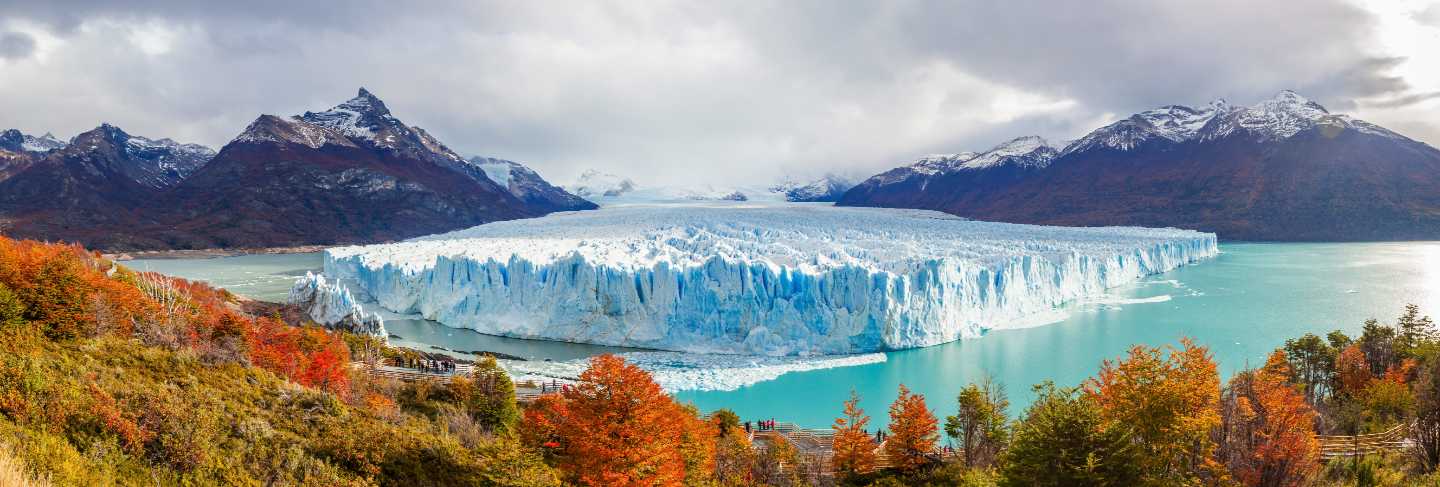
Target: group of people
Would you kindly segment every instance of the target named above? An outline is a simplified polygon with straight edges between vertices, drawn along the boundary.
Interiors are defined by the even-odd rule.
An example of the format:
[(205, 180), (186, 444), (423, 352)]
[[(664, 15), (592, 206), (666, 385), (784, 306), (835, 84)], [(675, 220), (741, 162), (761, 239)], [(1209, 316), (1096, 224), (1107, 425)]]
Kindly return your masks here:
[(396, 359), (398, 366), (421, 370), (421, 372), (434, 373), (445, 373), (454, 372), (457, 368), (457, 363), (446, 360), (421, 359), (410, 357), (401, 357)]
[[(761, 420), (754, 422), (758, 431), (766, 431), (775, 429), (776, 423), (774, 419), (768, 420)], [(752, 432), (752, 422), (747, 421), (744, 424), (745, 431), (748, 433)]]

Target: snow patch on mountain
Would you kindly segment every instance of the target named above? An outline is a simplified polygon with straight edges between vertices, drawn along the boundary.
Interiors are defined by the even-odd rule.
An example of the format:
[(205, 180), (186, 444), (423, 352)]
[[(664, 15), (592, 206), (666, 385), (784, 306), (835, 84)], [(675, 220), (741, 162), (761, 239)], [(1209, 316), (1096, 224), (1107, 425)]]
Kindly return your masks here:
[(501, 186), (507, 188), (511, 186), (511, 180), (512, 170), (522, 166), (518, 163), (510, 161), (497, 159), (475, 157), (469, 161), (475, 164), (492, 180)]
[(217, 154), (214, 150), (202, 145), (190, 143), (179, 143), (168, 138), (164, 138), (156, 140), (138, 136), (130, 136), (125, 142), (125, 150), (134, 158), (151, 161), (157, 174), (152, 183), (158, 186), (168, 186), (179, 182), (197, 170)]
[(20, 147), (24, 150), (34, 152), (46, 152), (64, 147), (66, 143), (58, 139), (52, 134), (47, 132), (42, 137), (35, 137), (26, 135), (24, 141)]
[(856, 353), (926, 346), (979, 335), (985, 330), (1003, 328), (1076, 299), (1104, 294), (1105, 289), (1213, 256), (1217, 251), (1215, 234), (1170, 229), (1050, 227), (969, 221), (932, 211), (834, 207), (826, 205), (698, 202), (684, 205), (617, 206), (589, 212), (562, 213), (536, 219), (500, 222), (394, 244), (334, 248), (325, 252), (325, 275), (342, 279), (386, 309), (496, 335), (706, 353), (738, 353), (776, 356)]
[(43, 153), (66, 146), (66, 142), (60, 140), (48, 132), (42, 136), (38, 137), (23, 133), (15, 129), (8, 129), (0, 132), (0, 149), (21, 152)]
[(1283, 140), (1318, 126), (1324, 126), (1334, 130), (1352, 130), (1399, 140), (1409, 140), (1400, 135), (1372, 124), (1344, 115), (1331, 114), (1321, 105), (1289, 90), (1283, 90), (1273, 97), (1249, 107), (1233, 106), (1223, 100), (1217, 100), (1202, 108), (1175, 105), (1144, 111), (1092, 132), (1064, 149), (1061, 155), (1105, 148), (1127, 151), (1151, 141), (1178, 143), (1194, 140), (1206, 141), (1244, 134), (1263, 142)]
[(1024, 167), (1044, 167), (1058, 155), (1058, 150), (1053, 147), (1043, 138), (1036, 136), (1025, 136), (1010, 140), (963, 162), (959, 165), (959, 169), (983, 169), (998, 166), (1004, 164), (1013, 164)]
[[(357, 96), (325, 111), (319, 112), (306, 112), (296, 118), (311, 124), (336, 130), (348, 137), (368, 140), (380, 147), (394, 147), (396, 143), (396, 136), (412, 136), (411, 130), (392, 115), (384, 103), (364, 88), (360, 88)], [(395, 132), (380, 138), (381, 132), (388, 131)]]
[(977, 157), (980, 153), (972, 152), (962, 152), (954, 154), (934, 154), (923, 156), (910, 166), (912, 172), (920, 174), (933, 174), (946, 173), (960, 168), (966, 162)]

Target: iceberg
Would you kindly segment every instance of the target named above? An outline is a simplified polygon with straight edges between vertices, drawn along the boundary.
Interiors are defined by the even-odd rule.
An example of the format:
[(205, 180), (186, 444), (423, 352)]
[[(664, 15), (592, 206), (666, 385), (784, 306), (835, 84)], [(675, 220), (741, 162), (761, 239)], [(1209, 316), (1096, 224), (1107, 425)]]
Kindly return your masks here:
[(933, 211), (844, 207), (799, 203), (696, 202), (688, 204), (622, 206), (495, 223), (396, 243), (332, 248), (325, 252), (324, 272), (385, 309), (494, 335), (701, 353), (795, 356), (852, 354), (922, 347), (979, 336), (987, 330), (1024, 326), (1028, 317), (1050, 313), (1067, 302), (1104, 295), (1107, 289), (1215, 256), (1218, 250), (1215, 234), (1185, 230), (1126, 227), (1072, 228), (973, 221)]
[(338, 280), (328, 282), (323, 274), (316, 274), (307, 271), (306, 275), (297, 279), (287, 297), (287, 304), (297, 306), (312, 320), (328, 328), (337, 329), (388, 339), (388, 333), (385, 328), (383, 319), (377, 314), (367, 314), (362, 306)]

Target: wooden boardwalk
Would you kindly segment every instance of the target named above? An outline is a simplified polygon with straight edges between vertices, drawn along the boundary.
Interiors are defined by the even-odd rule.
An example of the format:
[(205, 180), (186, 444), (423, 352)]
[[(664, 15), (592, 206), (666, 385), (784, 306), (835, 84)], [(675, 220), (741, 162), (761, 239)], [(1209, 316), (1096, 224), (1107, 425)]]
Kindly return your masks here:
[[(472, 364), (456, 363), (455, 369), (450, 371), (424, 371), (419, 369), (379, 364), (371, 364), (357, 361), (351, 363), (351, 368), (364, 372), (372, 376), (409, 382), (425, 380), (446, 381), (455, 376), (465, 376), (471, 374), (475, 368)], [(532, 402), (542, 395), (559, 392), (563, 384), (557, 381), (549, 383), (541, 383), (523, 382), (515, 384), (515, 393), (517, 402), (524, 404)]]
[(454, 371), (423, 371), (419, 369), (379, 364), (371, 364), (363, 362), (351, 362), (351, 367), (377, 377), (393, 379), (410, 382), (421, 380), (436, 380), (443, 381), (457, 375), (463, 376), (468, 375), (473, 371), (473, 364), (456, 363)]
[(1412, 447), (1413, 443), (1408, 437), (1408, 424), (1402, 424), (1380, 433), (1351, 436), (1323, 435), (1317, 435), (1316, 439), (1320, 442), (1321, 460), (1327, 460), (1338, 458), (1346, 458), (1390, 451), (1399, 451)]

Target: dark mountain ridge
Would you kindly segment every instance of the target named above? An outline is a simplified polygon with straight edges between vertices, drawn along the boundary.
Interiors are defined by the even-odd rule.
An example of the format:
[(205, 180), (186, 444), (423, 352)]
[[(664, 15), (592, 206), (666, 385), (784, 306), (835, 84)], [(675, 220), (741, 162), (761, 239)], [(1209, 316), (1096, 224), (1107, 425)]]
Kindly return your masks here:
[(970, 218), (1021, 223), (1085, 226), (1112, 225), (1169, 226), (1216, 232), (1224, 240), (1317, 241), (1412, 240), (1440, 239), (1440, 150), (1366, 122), (1330, 113), (1321, 106), (1287, 91), (1252, 107), (1233, 107), (1220, 100), (1204, 108), (1173, 106), (1143, 112), (1095, 131), (1063, 147), (1026, 143), (1018, 150), (994, 150), (978, 155), (931, 158), (872, 177), (840, 199), (840, 205), (935, 209)]
[(382, 242), (447, 231), (499, 220), (539, 216), (554, 211), (594, 207), (557, 202), (529, 203), (489, 178), (480, 166), (465, 160), (419, 127), (403, 125), (376, 96), (362, 88), (357, 96), (329, 110), (290, 117), (262, 115), (217, 153), (196, 145), (133, 137), (108, 124), (80, 135), (62, 147), (41, 152), (0, 148), (0, 231), (20, 237), (75, 241), (106, 250), (130, 250), (319, 245)]

